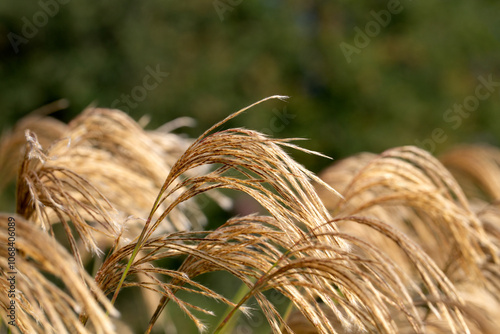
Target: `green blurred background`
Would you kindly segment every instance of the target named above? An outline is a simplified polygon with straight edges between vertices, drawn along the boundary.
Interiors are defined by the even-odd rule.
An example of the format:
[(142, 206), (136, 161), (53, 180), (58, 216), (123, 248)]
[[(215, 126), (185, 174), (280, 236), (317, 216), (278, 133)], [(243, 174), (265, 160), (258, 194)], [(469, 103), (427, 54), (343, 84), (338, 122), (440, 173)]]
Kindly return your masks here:
[[(0, 121), (4, 129), (32, 110), (60, 98), (68, 99), (71, 107), (55, 116), (68, 121), (92, 102), (107, 108), (124, 94), (130, 94), (135, 86), (142, 86), (148, 67), (168, 73), (161, 83), (127, 112), (136, 119), (145, 114), (152, 115), (152, 127), (181, 116), (191, 116), (198, 121), (197, 127), (188, 131), (194, 136), (233, 111), (269, 95), (279, 94), (292, 96), (289, 103), (266, 103), (236, 120), (230, 125), (264, 129), (274, 128), (273, 135), (310, 138), (302, 145), (322, 152), (337, 159), (361, 151), (379, 152), (389, 147), (417, 143), (429, 138), (437, 126), (446, 132), (447, 140), (435, 146), (437, 153), (458, 142), (486, 141), (496, 145), (500, 142), (499, 87), (471, 113), (456, 130), (443, 120), (443, 112), (475, 92), (479, 76), (499, 81), (500, 1), (448, 1), (436, 3), (426, 0), (397, 2), (399, 12), (391, 15), (389, 25), (378, 24), (380, 30), (359, 53), (352, 54), (349, 64), (340, 47), (342, 42), (355, 46), (356, 28), (364, 31), (368, 22), (376, 21), (374, 14), (387, 9), (394, 1), (263, 1), (231, 0), (199, 1), (110, 1), (95, 3), (73, 0), (51, 0), (24, 2), (5, 0), (0, 3), (0, 53), (2, 57), (0, 68)], [(301, 156), (296, 157), (309, 168), (318, 171), (330, 162), (322, 158)], [(291, 114), (288, 124), (273, 123), (273, 111)], [(23, 31), (30, 37), (20, 42), (13, 35), (24, 38)], [(128, 106), (124, 102), (115, 103), (115, 107)]]
[[(54, 115), (67, 122), (88, 105), (124, 108), (136, 120), (146, 113), (151, 116), (151, 129), (180, 116), (190, 116), (198, 121), (195, 128), (184, 130), (194, 137), (229, 114), (266, 96), (278, 94), (291, 96), (289, 102), (266, 102), (231, 122), (230, 126), (243, 126), (263, 131), (277, 137), (302, 137), (310, 139), (301, 145), (338, 159), (363, 151), (379, 152), (393, 146), (418, 144), (437, 154), (458, 143), (485, 142), (500, 146), (500, 47), (500, 1), (469, 1), (295, 1), (261, 0), (167, 1), (107, 1), (100, 3), (72, 0), (17, 1), (4, 0), (0, 2), (0, 124), (3, 129), (10, 127), (22, 116), (43, 105), (61, 98), (69, 99), (70, 107)], [(332, 161), (295, 152), (294, 158), (317, 173)], [(474, 106), (474, 98), (482, 80), (493, 82), (489, 96)], [(159, 76), (157, 84), (150, 78), (145, 89), (145, 78), (154, 70), (169, 74)], [(446, 110), (468, 101), (470, 110), (459, 113)], [(356, 52), (347, 57), (340, 46), (358, 47)], [(136, 92), (128, 103), (122, 96)]]

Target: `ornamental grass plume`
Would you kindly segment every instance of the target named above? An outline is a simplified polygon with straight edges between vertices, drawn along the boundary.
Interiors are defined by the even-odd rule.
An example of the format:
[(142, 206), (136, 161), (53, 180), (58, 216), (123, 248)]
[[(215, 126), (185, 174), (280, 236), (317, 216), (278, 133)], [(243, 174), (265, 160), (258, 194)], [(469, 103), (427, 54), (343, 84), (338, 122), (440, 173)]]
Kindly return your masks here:
[[(484, 273), (495, 273), (497, 242), (482, 227), (482, 221), (470, 211), (467, 200), (448, 172), (425, 154), (413, 148), (394, 149), (377, 158), (367, 156), (346, 168), (345, 175), (360, 174), (349, 179), (347, 187), (339, 187), (342, 194), (291, 158), (286, 151), (294, 149), (316, 154), (293, 144), (293, 139), (274, 139), (256, 131), (241, 128), (219, 129), (228, 121), (258, 103), (283, 96), (272, 96), (232, 114), (206, 131), (196, 140), (188, 140), (168, 133), (146, 131), (120, 111), (90, 107), (63, 128), (63, 132), (48, 146), (42, 146), (35, 130), (25, 129), (26, 146), (19, 162), (16, 215), (20, 228), (42, 237), (30, 248), (29, 241), (20, 237), (23, 252), (19, 252), (20, 273), (28, 272), (30, 265), (42, 272), (37, 276), (45, 285), (19, 285), (19, 303), (25, 302), (25, 317), (17, 317), (19, 329), (39, 323), (46, 332), (113, 332), (114, 305), (123, 288), (136, 288), (154, 293), (158, 299), (140, 331), (151, 332), (169, 303), (177, 305), (201, 332), (231, 333), (240, 314), (253, 313), (248, 301), (255, 300), (273, 333), (292, 333), (296, 327), (289, 315), (297, 311), (317, 333), (333, 333), (363, 331), (376, 333), (429, 332), (434, 323), (450, 333), (469, 333), (470, 317), (463, 298), (454, 283), (470, 276), (479, 281)], [(226, 207), (229, 200), (221, 194), (222, 189), (243, 192), (254, 198), (265, 209), (266, 214), (231, 218), (212, 231), (202, 230), (204, 215), (195, 202), (198, 196), (210, 196)], [(246, 289), (234, 300), (199, 280), (201, 274), (222, 271), (232, 276)], [(362, 226), (390, 241), (405, 261), (405, 266), (393, 260), (392, 253), (385, 253), (378, 243), (343, 228), (350, 225)], [(379, 205), (412, 203), (394, 219), (402, 224), (408, 218), (416, 219), (408, 234), (400, 230), (386, 216), (366, 215), (370, 211), (384, 213)], [(106, 253), (92, 279), (83, 268), (89, 258), (102, 255)], [(206, 298), (227, 304), (227, 312), (219, 315), (199, 301)], [(63, 227), (73, 258), (57, 241), (62, 237), (52, 231), (57, 224)], [(286, 298), (288, 306), (284, 312), (267, 296), (271, 290)], [(434, 257), (431, 251), (441, 240), (441, 234), (452, 235), (443, 245), (443, 255)], [(419, 237), (439, 232), (430, 245), (419, 246)], [(450, 255), (463, 245), (456, 264), (447, 265)], [(167, 259), (181, 259), (180, 266), (163, 266)], [(50, 255), (39, 249), (45, 243), (52, 245)], [(216, 316), (218, 324), (208, 327), (206, 320)], [(320, 186), (327, 208), (312, 183)], [(186, 295), (197, 295), (200, 299), (185, 299)], [(9, 299), (0, 300), (5, 311)], [(5, 254), (0, 253), (0, 263), (5, 264)], [(51, 283), (63, 279), (64, 287)], [(32, 296), (28, 303), (20, 296)], [(407, 190), (411, 185), (417, 193)], [(386, 179), (393, 172), (394, 179)]]
[[(37, 133), (30, 130), (24, 133), (27, 143), (24, 153), (24, 159), (20, 159), (17, 187), (17, 212), (50, 231), (52, 222), (61, 222), (64, 226), (76, 257), (80, 257), (76, 239), (71, 232), (69, 221), (79, 236), (79, 243), (83, 243), (87, 248), (95, 252), (99, 250), (95, 238), (106, 239), (108, 243), (113, 244), (119, 236), (124, 240), (140, 231), (141, 222), (137, 219), (125, 219), (129, 217), (145, 217), (169, 169), (175, 160), (189, 144), (189, 140), (174, 134), (160, 131), (145, 131), (124, 113), (116, 110), (89, 108), (68, 125), (55, 127), (60, 131), (58, 137), (46, 146), (42, 145)], [(207, 220), (196, 204), (188, 202), (175, 209), (169, 217), (169, 224), (164, 224), (163, 231), (185, 230), (193, 227), (200, 228)], [(6, 140), (5, 151), (19, 147), (11, 142), (20, 135), (15, 130)], [(229, 207), (228, 199), (216, 194), (211, 195), (224, 207)], [(49, 118), (42, 118), (40, 124), (59, 124)], [(28, 121), (23, 119), (18, 131), (26, 128)], [(123, 220), (127, 220), (127, 226), (121, 225)]]
[[(404, 234), (420, 245), (455, 286), (460, 296), (466, 303), (459, 307), (464, 311), (469, 326), (473, 332), (490, 333), (492, 328), (500, 328), (499, 301), (491, 296), (497, 296), (500, 276), (498, 270), (499, 242), (498, 223), (500, 216), (495, 205), (483, 202), (479, 205), (479, 199), (467, 197), (456, 179), (440, 162), (425, 151), (412, 147), (401, 147), (388, 150), (379, 155), (365, 153), (340, 161), (320, 174), (323, 180), (340, 191), (345, 200), (339, 200), (330, 196), (323, 195), (326, 204), (334, 216), (359, 215), (383, 221)], [(469, 175), (465, 182), (471, 190), (471, 177), (477, 177), (474, 189), (478, 189), (485, 176), (495, 180), (500, 176), (498, 165), (491, 163), (489, 169), (486, 161), (494, 161), (495, 155), (479, 150), (470, 150), (468, 156), (457, 151), (442, 157), (444, 163), (454, 166), (456, 170), (471, 171), (471, 165), (480, 164), (479, 157), (486, 159), (483, 173)], [(401, 249), (382, 234), (374, 234), (371, 229), (351, 224), (338, 225), (343, 232), (353, 234), (387, 252), (391, 259), (412, 276), (417, 275), (405, 259)], [(440, 322), (428, 318), (435, 328)]]
[[(16, 323), (17, 327), (8, 327), (15, 332), (28, 333), (86, 333), (84, 326), (80, 320), (80, 316), (85, 313), (96, 333), (115, 333), (114, 326), (107, 313), (117, 317), (118, 313), (98, 287), (93, 279), (57, 241), (34, 224), (17, 215), (10, 218), (4, 214), (0, 214), (0, 238), (2, 246), (7, 245), (9, 240), (8, 227), (9, 222), (15, 220), (15, 245), (17, 252), (15, 259), (15, 281)], [(4, 311), (11, 304), (7, 292), (11, 283), (7, 281), (7, 277), (12, 277), (7, 273), (12, 271), (7, 262), (8, 255), (6, 247), (0, 247), (0, 269), (3, 273), (0, 277), (0, 282), (3, 292), (0, 296), (0, 302)], [(8, 312), (2, 312), (2, 319), (5, 324), (12, 320), (6, 316)]]
[(485, 145), (462, 145), (453, 149), (439, 157), (444, 166), (453, 174), (466, 193), (469, 199), (477, 198), (482, 199), (488, 202), (496, 202), (500, 201), (500, 150), (494, 147)]

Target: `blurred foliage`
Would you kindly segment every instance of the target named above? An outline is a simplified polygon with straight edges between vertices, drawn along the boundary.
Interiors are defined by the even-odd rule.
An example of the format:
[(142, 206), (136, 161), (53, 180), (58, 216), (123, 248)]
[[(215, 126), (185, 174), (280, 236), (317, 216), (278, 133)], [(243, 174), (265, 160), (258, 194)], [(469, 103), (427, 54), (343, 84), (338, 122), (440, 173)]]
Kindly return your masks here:
[[(443, 118), (446, 110), (474, 94), (480, 77), (500, 82), (499, 57), (500, 27), (498, 23), (500, 2), (491, 0), (469, 1), (462, 0), (437, 2), (426, 0), (400, 2), (401, 12), (391, 15), (388, 23), (348, 62), (340, 47), (341, 43), (355, 44), (358, 28), (364, 31), (368, 22), (376, 22), (373, 13), (379, 13), (396, 1), (291, 1), (269, 0), (159, 1), (118, 1), (92, 2), (73, 0), (45, 0), (26, 2), (3, 0), (0, 4), (0, 124), (3, 129), (10, 127), (21, 117), (41, 106), (61, 98), (67, 98), (71, 105), (67, 109), (54, 115), (67, 122), (88, 105), (127, 107), (121, 95), (140, 90), (151, 70), (159, 69), (169, 74), (128, 112), (137, 120), (144, 114), (151, 115), (151, 128), (181, 116), (195, 117), (199, 125), (187, 132), (194, 137), (229, 114), (266, 96), (277, 94), (292, 96), (288, 103), (268, 102), (231, 121), (230, 126), (243, 126), (263, 131), (277, 137), (300, 137), (310, 139), (300, 144), (338, 159), (363, 151), (379, 152), (390, 147), (420, 143), (430, 138), (437, 127), (443, 130), (447, 140), (436, 144), (436, 154), (461, 142), (486, 142), (500, 146), (500, 85), (455, 129)], [(298, 161), (317, 172), (331, 162), (326, 159), (293, 152)], [(12, 45), (13, 34), (22, 37), (25, 31), (33, 35), (17, 46)], [(13, 205), (9, 199), (1, 198), (5, 206)], [(186, 319), (175, 313), (183, 324)]]
[[(1, 64), (0, 101), (2, 126), (8, 126), (24, 114), (56, 99), (67, 98), (71, 104), (67, 111), (55, 115), (67, 121), (91, 103), (109, 107), (124, 94), (130, 94), (133, 88), (142, 85), (149, 68), (158, 68), (170, 74), (136, 106), (128, 111), (136, 120), (144, 114), (152, 115), (152, 125), (158, 125), (180, 116), (190, 116), (198, 120), (198, 126), (190, 134), (195, 135), (230, 113), (268, 95), (279, 94), (292, 96), (285, 111), (295, 117), (285, 126), (274, 125), (273, 135), (310, 138), (305, 146), (339, 158), (361, 151), (380, 151), (393, 146), (416, 143), (430, 137), (436, 126), (444, 129), (448, 140), (436, 146), (438, 152), (457, 142), (486, 141), (498, 145), (500, 141), (500, 117), (497, 109), (500, 87), (486, 100), (456, 130), (443, 120), (444, 111), (475, 92), (479, 76), (500, 80), (498, 51), (500, 31), (497, 24), (500, 3), (493, 1), (449, 1), (437, 3), (428, 0), (400, 2), (401, 12), (391, 15), (389, 23), (348, 63), (339, 45), (343, 42), (353, 45), (357, 27), (364, 31), (367, 23), (374, 20), (373, 12), (385, 11), (390, 1), (304, 1), (300, 2), (224, 0), (206, 1), (110, 1), (95, 3), (73, 0), (43, 0), (29, 3), (6, 0), (0, 3)], [(269, 130), (274, 116), (272, 109), (282, 110), (282, 105), (270, 103), (257, 108), (231, 124)], [(21, 37), (28, 20), (37, 32), (15, 51), (8, 37), (11, 32)], [(330, 162), (324, 159), (297, 154), (297, 158), (316, 172)], [(44, 21), (41, 13), (44, 9), (54, 16)], [(122, 108), (125, 104), (120, 102), (113, 105)]]

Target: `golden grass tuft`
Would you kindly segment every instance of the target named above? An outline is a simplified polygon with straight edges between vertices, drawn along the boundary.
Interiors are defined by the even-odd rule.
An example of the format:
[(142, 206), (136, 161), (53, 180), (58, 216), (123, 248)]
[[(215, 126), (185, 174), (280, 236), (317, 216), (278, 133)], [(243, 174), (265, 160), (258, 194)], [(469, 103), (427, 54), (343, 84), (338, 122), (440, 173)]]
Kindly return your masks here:
[[(480, 206), (477, 197), (467, 197), (456, 179), (440, 162), (425, 151), (412, 147), (401, 147), (388, 150), (379, 155), (365, 153), (352, 157), (333, 165), (320, 174), (324, 181), (339, 189), (345, 200), (341, 201), (326, 195), (321, 196), (334, 216), (359, 215), (387, 222), (392, 228), (405, 234), (422, 247), (440, 269), (454, 285), (464, 303), (460, 307), (470, 327), (482, 333), (487, 332), (486, 328), (498, 328), (498, 307), (488, 307), (483, 301), (485, 295), (498, 296), (499, 277), (498, 272), (498, 224), (499, 212), (494, 203), (488, 204), (483, 199)], [(399, 267), (412, 276), (416, 276), (414, 268), (409, 266), (403, 248), (389, 240), (386, 233), (374, 234), (371, 228), (342, 223), (340, 230), (354, 235), (386, 252)], [(469, 148), (468, 155), (460, 149), (445, 155), (442, 162), (454, 166), (454, 170), (466, 170), (477, 163), (481, 164), (479, 157), (489, 161), (494, 159), (495, 154), (488, 154), (480, 148), (476, 151)], [(484, 172), (489, 171), (488, 177), (494, 179), (500, 176), (494, 164), (488, 165), (485, 160)], [(465, 180), (470, 187), (472, 178), (476, 183), (476, 189), (483, 186), (480, 176), (472, 173)], [(488, 301), (498, 306), (498, 300), (494, 298)], [(439, 322), (429, 319), (435, 326)]]
[[(490, 309), (484, 301), (494, 301), (500, 286), (498, 264), (499, 210), (494, 202), (479, 209), (478, 205), (496, 196), (466, 162), (449, 157), (443, 161), (470, 175), (468, 181), (489, 195), (471, 202), (450, 172), (430, 154), (413, 147), (394, 148), (379, 155), (364, 154), (339, 162), (318, 177), (291, 158), (286, 151), (293, 148), (317, 155), (292, 143), (293, 139), (274, 139), (256, 131), (241, 128), (219, 129), (224, 123), (258, 103), (283, 96), (272, 96), (234, 113), (193, 140), (168, 132), (186, 121), (182, 119), (153, 131), (145, 129), (121, 111), (90, 107), (67, 125), (39, 115), (36, 122), (24, 120), (0, 142), (0, 158), (15, 157), (12, 164), (0, 160), (0, 169), (10, 176), (17, 167), (18, 277), (18, 328), (23, 332), (115, 333), (115, 302), (123, 287), (144, 290), (151, 319), (141, 330), (151, 333), (169, 302), (177, 305), (200, 331), (231, 332), (239, 313), (251, 314), (250, 300), (255, 299), (274, 333), (364, 333), (467, 333), (478, 330), (487, 333), (497, 327), (495, 308)], [(226, 209), (231, 203), (220, 190), (242, 191), (255, 199), (267, 214), (231, 218), (212, 231), (202, 229), (207, 220), (197, 202), (198, 196), (209, 196)], [(199, 275), (221, 271), (231, 274), (246, 288), (235, 301), (200, 282)], [(193, 299), (183, 299), (186, 294), (212, 299), (228, 305), (226, 314), (216, 314)], [(285, 313), (267, 297), (267, 291), (275, 291), (289, 302)], [(62, 225), (73, 256), (59, 244), (61, 236), (54, 232), (55, 225)], [(84, 271), (85, 264), (106, 251), (106, 257), (94, 262), (95, 274)], [(7, 214), (0, 217), (0, 239), (7, 239)], [(183, 259), (179, 267), (161, 267), (168, 259)], [(6, 249), (0, 250), (0, 266), (6, 272)], [(216, 316), (219, 324), (208, 327), (206, 319)], [(493, 161), (488, 176), (499, 177)], [(10, 300), (3, 294), (0, 300), (5, 311)], [(3, 290), (8, 289), (3, 276), (0, 281)], [(487, 152), (483, 159), (494, 159)]]
[[(21, 333), (87, 333), (79, 318), (82, 313), (86, 313), (96, 333), (115, 333), (114, 326), (106, 312), (115, 316), (119, 315), (109, 301), (97, 286), (93, 279), (73, 258), (67, 251), (52, 238), (30, 222), (19, 216), (14, 216), (16, 224), (16, 236), (15, 245), (17, 249), (17, 255), (15, 261), (16, 275), (16, 324)], [(10, 286), (6, 279), (11, 271), (7, 262), (8, 255), (6, 247), (0, 247), (0, 268), (2, 272), (0, 283), (5, 293), (0, 294), (0, 302), (4, 311), (10, 303), (6, 293)], [(0, 214), (0, 239), (2, 245), (7, 245), (9, 236), (8, 232), (8, 215)], [(11, 320), (2, 312), (2, 318), (5, 323)], [(47, 278), (47, 274), (51, 275), (52, 279)]]

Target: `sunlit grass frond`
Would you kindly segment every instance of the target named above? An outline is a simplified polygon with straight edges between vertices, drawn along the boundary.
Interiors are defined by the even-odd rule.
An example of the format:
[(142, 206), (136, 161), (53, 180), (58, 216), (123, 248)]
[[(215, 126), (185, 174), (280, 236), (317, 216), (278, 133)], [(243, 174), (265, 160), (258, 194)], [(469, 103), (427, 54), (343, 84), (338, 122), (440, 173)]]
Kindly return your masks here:
[[(0, 301), (4, 312), (11, 303), (7, 297), (10, 285), (6, 279), (12, 275), (15, 276), (16, 325), (24, 333), (89, 333), (79, 319), (84, 313), (88, 318), (96, 333), (115, 333), (113, 324), (106, 312), (116, 316), (117, 312), (98, 288), (94, 281), (70, 255), (67, 251), (48, 235), (36, 227), (33, 223), (26, 221), (21, 216), (14, 216), (15, 222), (15, 247), (17, 251), (15, 258), (15, 274), (7, 274), (13, 271), (7, 261), (9, 256), (6, 247), (0, 247), (0, 266), (3, 273), (0, 277), (1, 293)], [(9, 216), (0, 213), (0, 238), (2, 245), (7, 245), (9, 238), (8, 228), (9, 224)], [(11, 320), (6, 317), (7, 312), (2, 313), (2, 318), (6, 323)]]
[[(147, 216), (159, 190), (171, 167), (193, 140), (162, 131), (146, 131), (127, 115), (119, 110), (96, 108), (89, 108), (69, 124), (66, 136), (68, 142), (62, 142), (50, 148), (51, 156), (55, 157), (50, 163), (67, 168), (91, 182), (121, 214), (122, 217), (133, 216), (143, 218)], [(168, 223), (162, 226), (162, 231), (185, 230), (194, 227), (200, 229), (207, 219), (195, 203), (189, 202), (176, 207), (168, 219)], [(128, 234), (134, 235), (141, 230), (139, 226)]]
[[(453, 276), (453, 270), (459, 275), (467, 273), (479, 279), (481, 275), (480, 264), (490, 257), (497, 259), (498, 251), (486, 234), (480, 221), (471, 209), (468, 201), (460, 187), (453, 177), (438, 161), (425, 151), (412, 147), (402, 147), (389, 150), (367, 162), (365, 166), (351, 176), (341, 192), (346, 199), (333, 208), (337, 215), (371, 215), (389, 222), (411, 236), (428, 251), (431, 256), (447, 274)], [(340, 168), (339, 173), (344, 174)]]
[[(62, 223), (74, 254), (79, 262), (81, 262), (78, 248), (70, 226), (68, 222), (72, 222), (74, 228), (87, 247), (95, 253), (100, 252), (93, 234), (95, 230), (115, 238), (119, 235), (118, 223), (115, 219), (116, 212), (111, 204), (106, 199), (89, 181), (68, 168), (58, 166), (51, 160), (51, 156), (41, 147), (35, 134), (27, 130), (26, 135), (28, 144), (18, 175), (16, 201), (18, 214), (44, 228), (50, 230), (54, 222)], [(96, 222), (100, 228), (91, 225), (88, 221)]]
[[(466, 303), (457, 306), (462, 310), (471, 329), (481, 328), (478, 332), (487, 332), (486, 328), (495, 328), (494, 320), (500, 316), (493, 306), (488, 308), (467, 289), (468, 284), (476, 287), (478, 294), (498, 295), (499, 279), (498, 265), (499, 245), (499, 211), (495, 204), (488, 204), (476, 198), (467, 198), (458, 183), (444, 166), (426, 152), (412, 147), (402, 147), (389, 150), (379, 155), (365, 154), (352, 157), (333, 165), (320, 175), (326, 182), (335, 187), (344, 195), (345, 201), (340, 201), (334, 198), (322, 196), (333, 214), (338, 217), (348, 214), (376, 217), (409, 236), (426, 251), (455, 285), (458, 294)], [(389, 241), (384, 234), (373, 234), (372, 229), (350, 224), (339, 224), (340, 230), (351, 233), (385, 251), (406, 273), (416, 274), (402, 255), (403, 248)], [(494, 159), (483, 152), (473, 158), (472, 150), (469, 157), (462, 160), (460, 153), (452, 156), (467, 167), (467, 161), (478, 161), (481, 156), (485, 159)], [(429, 319), (425, 322), (431, 331), (434, 326), (438, 332), (443, 332), (442, 322)], [(495, 169), (493, 165), (485, 174), (493, 178)], [(497, 305), (498, 300), (494, 299), (493, 305)], [(476, 162), (470, 162), (469, 169)], [(483, 313), (484, 319), (477, 315)], [(460, 172), (456, 177), (464, 175)]]
[[(41, 145), (35, 132), (29, 131), (23, 134), (27, 143), (24, 159), (20, 159), (20, 172), (18, 176), (17, 199), (18, 213), (46, 228), (50, 229), (52, 223), (59, 222), (63, 223), (74, 253), (78, 256), (78, 240), (96, 253), (99, 248), (99, 240), (104, 238), (109, 248), (119, 235), (122, 241), (137, 234), (142, 227), (141, 219), (125, 219), (129, 216), (138, 217), (146, 217), (155, 198), (171, 166), (192, 141), (174, 134), (157, 131), (145, 131), (123, 112), (116, 110), (92, 108), (87, 110), (67, 126), (62, 127), (50, 138), (52, 142), (46, 138), (47, 146)], [(206, 221), (204, 214), (193, 201), (188, 201), (174, 208), (160, 232), (189, 229), (193, 226), (199, 229)], [(228, 199), (214, 192), (211, 196), (224, 207), (229, 207)], [(23, 128), (32, 125), (31, 118), (27, 118), (16, 128)], [(42, 124), (47, 123), (47, 130), (53, 122), (47, 118), (40, 118)], [(80, 238), (72, 236), (69, 220)]]
[[(327, 322), (316, 299), (320, 298), (338, 315), (342, 314), (337, 304), (342, 308), (354, 325), (389, 333), (397, 333), (397, 327), (391, 320), (389, 308), (395, 307), (405, 314), (415, 330), (423, 330), (419, 313), (413, 305), (414, 301), (403, 283), (407, 281), (406, 276), (367, 244), (339, 233), (310, 182), (315, 181), (328, 188), (332, 196), (336, 196), (336, 192), (288, 156), (283, 147), (297, 148), (286, 140), (276, 140), (254, 131), (243, 129), (229, 129), (211, 133), (220, 123), (207, 131), (192, 144), (173, 166), (162, 187), (143, 231), (134, 244), (116, 251), (104, 264), (99, 277), (113, 277), (112, 281), (100, 281), (102, 286), (116, 290), (113, 301), (122, 285), (130, 284), (124, 278), (137, 271), (149, 256), (149, 261), (181, 254), (190, 255), (178, 270), (191, 279), (205, 272), (224, 270), (230, 272), (248, 286), (250, 291), (246, 298), (254, 296), (267, 317), (274, 332), (279, 332), (286, 322), (262, 294), (266, 289), (276, 289), (289, 298), (321, 332), (336, 332), (331, 324)], [(177, 205), (201, 193), (220, 188), (242, 191), (251, 196), (266, 209), (271, 217), (233, 220), (206, 237), (197, 247), (175, 244), (151, 245), (152, 234)], [(455, 332), (466, 327), (457, 308), (448, 308), (445, 300), (458, 301), (451, 284), (425, 253), (397, 233), (376, 225), (381, 233), (387, 235), (405, 251), (421, 277), (424, 285), (436, 302), (435, 311), (448, 319), (449, 327)], [(169, 292), (174, 288), (165, 286), (163, 296), (152, 319), (149, 330), (169, 300), (179, 303)], [(216, 169), (210, 173), (186, 176), (187, 171), (206, 165), (215, 165)], [(249, 227), (266, 226), (265, 238), (264, 230), (247, 234)], [(186, 282), (173, 277), (169, 284), (183, 286)], [(153, 218), (162, 203), (167, 207), (157, 219)], [(269, 233), (269, 228), (280, 235), (275, 241)], [(349, 250), (354, 246), (365, 250), (359, 254)], [(200, 330), (204, 329), (200, 322), (190, 315)], [(138, 256), (139, 252), (150, 252), (146, 257)], [(411, 283), (412, 293), (417, 284)], [(240, 301), (235, 310), (247, 299)], [(422, 292), (418, 296), (425, 298)]]
[[(0, 156), (18, 150), (17, 209), (19, 232), (19, 294), (16, 300), (20, 306), (19, 329), (43, 332), (118, 332), (104, 312), (111, 312), (122, 288), (141, 288), (160, 300), (148, 305), (151, 318), (145, 333), (150, 332), (168, 303), (176, 305), (196, 326), (199, 331), (231, 332), (239, 311), (248, 316), (255, 300), (273, 333), (291, 333), (296, 330), (324, 333), (372, 332), (377, 333), (488, 332), (496, 326), (500, 273), (498, 262), (500, 242), (500, 210), (496, 202), (488, 203), (480, 196), (471, 201), (449, 170), (428, 153), (414, 147), (395, 148), (378, 155), (365, 153), (339, 162), (318, 177), (290, 157), (286, 150), (293, 149), (320, 155), (292, 144), (295, 139), (275, 139), (256, 131), (242, 128), (221, 129), (226, 122), (258, 103), (283, 96), (272, 96), (232, 114), (193, 140), (168, 132), (188, 121), (180, 120), (153, 131), (144, 129), (145, 117), (138, 124), (120, 110), (89, 108), (67, 125), (62, 125), (50, 136), (22, 124), (23, 138), (15, 131), (0, 144)], [(213, 231), (202, 231), (206, 217), (196, 202), (199, 195), (211, 197), (223, 207), (229, 207), (230, 202), (226, 195), (234, 191), (245, 193), (261, 205), (265, 215), (252, 215), (230, 219)], [(474, 165), (450, 159), (475, 187), (495, 199), (494, 186), (486, 187), (487, 177), (494, 177), (496, 160), (485, 153), (480, 158), (491, 163), (484, 170), (485, 177), (473, 174)], [(217, 289), (200, 283), (201, 274), (224, 271), (242, 284), (241, 292), (233, 301)], [(109, 250), (105, 260), (94, 262), (95, 282), (85, 272), (81, 255), (82, 243), (95, 254), (102, 248)], [(74, 259), (56, 241), (53, 225), (60, 222), (69, 240)], [(222, 316), (187, 295), (216, 301), (227, 305), (227, 312)], [(267, 297), (270, 291), (279, 295), (290, 305), (286, 311)], [(219, 324), (209, 329), (207, 318), (218, 316)], [(5, 250), (0, 255), (0, 265), (6, 269)], [(181, 260), (181, 264), (173, 268), (161, 266)], [(0, 162), (0, 168), (10, 172), (13, 167)], [(298, 312), (302, 316), (290, 319), (289, 312)], [(0, 301), (5, 308), (9, 300), (2, 295)], [(8, 282), (2, 277), (0, 287), (5, 290)], [(38, 240), (29, 244), (28, 235)], [(0, 238), (7, 236), (0, 228)], [(7, 218), (2, 216), (0, 227)]]

